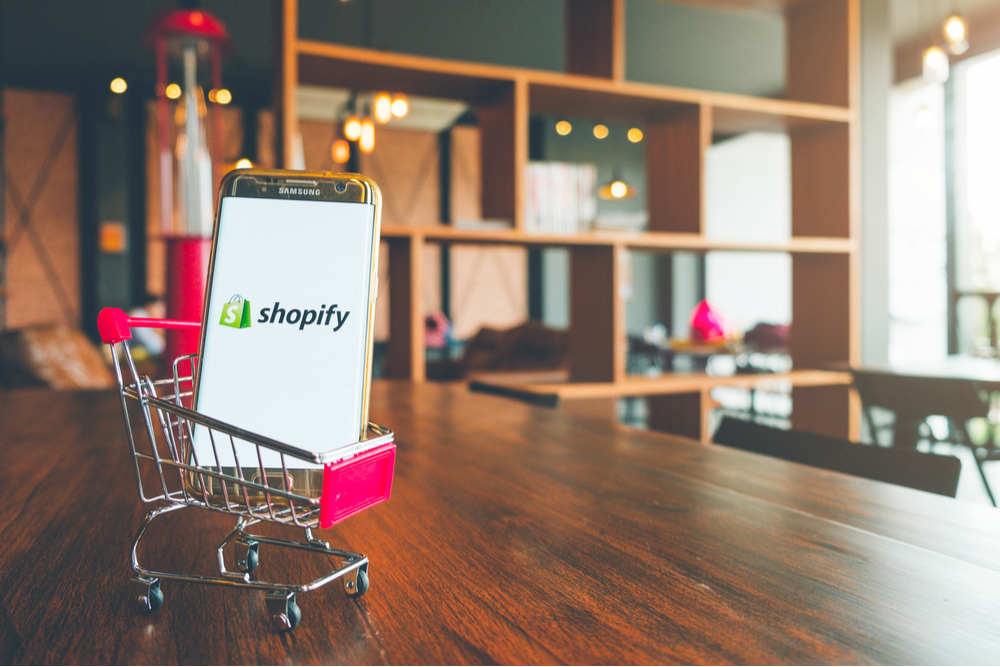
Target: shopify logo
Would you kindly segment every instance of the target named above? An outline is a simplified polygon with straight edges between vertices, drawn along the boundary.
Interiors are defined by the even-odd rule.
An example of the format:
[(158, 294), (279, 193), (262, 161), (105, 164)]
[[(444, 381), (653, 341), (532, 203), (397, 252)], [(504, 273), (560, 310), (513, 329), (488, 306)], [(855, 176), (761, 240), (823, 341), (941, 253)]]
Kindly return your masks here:
[(251, 313), (249, 301), (237, 294), (232, 296), (228, 302), (223, 306), (220, 324), (238, 329), (251, 327)]
[[(338, 304), (329, 305), (322, 304), (319, 309), (282, 308), (280, 302), (276, 301), (273, 306), (260, 309), (258, 324), (285, 324), (296, 325), (300, 331), (309, 326), (330, 326), (333, 332), (339, 331), (347, 321), (350, 311), (338, 310)], [(223, 306), (220, 324), (239, 329), (251, 327), (251, 303), (240, 295), (235, 295)]]
[(298, 325), (299, 331), (304, 330), (308, 326), (331, 326), (333, 332), (339, 331), (345, 323), (351, 311), (344, 311), (338, 310), (338, 305), (334, 304), (327, 307), (325, 303), (317, 310), (312, 309), (282, 308), (280, 302), (276, 301), (273, 307), (260, 309), (260, 318), (256, 322), (263, 324), (285, 324)]

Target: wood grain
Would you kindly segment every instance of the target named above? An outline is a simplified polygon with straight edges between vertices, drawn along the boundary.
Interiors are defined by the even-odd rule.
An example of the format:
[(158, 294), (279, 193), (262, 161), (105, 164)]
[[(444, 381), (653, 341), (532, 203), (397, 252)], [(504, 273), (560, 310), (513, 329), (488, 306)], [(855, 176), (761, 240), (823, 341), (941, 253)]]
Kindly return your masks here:
[[(261, 594), (165, 582), (166, 605), (152, 616), (138, 616), (126, 604), (130, 536), (145, 510), (137, 501), (117, 399), (113, 393), (14, 392), (0, 395), (0, 482), (7, 498), (0, 520), (0, 658), (5, 663), (347, 663), (362, 664), (571, 663), (993, 663), (1000, 654), (1000, 563), (1000, 512), (933, 495), (738, 451), (616, 426), (608, 422), (469, 393), (460, 386), (378, 381), (374, 386), (372, 416), (396, 429), (398, 450), (394, 495), (388, 502), (321, 534), (333, 544), (369, 553), (373, 586), (365, 598), (350, 601), (336, 584), (298, 597), (305, 618), (292, 635), (274, 635), (267, 626)], [(228, 525), (226, 518), (186, 509), (152, 528), (144, 557), (164, 568), (211, 570), (211, 547)], [(277, 579), (312, 574), (322, 567), (300, 552), (286, 555), (262, 550), (261, 576)]]

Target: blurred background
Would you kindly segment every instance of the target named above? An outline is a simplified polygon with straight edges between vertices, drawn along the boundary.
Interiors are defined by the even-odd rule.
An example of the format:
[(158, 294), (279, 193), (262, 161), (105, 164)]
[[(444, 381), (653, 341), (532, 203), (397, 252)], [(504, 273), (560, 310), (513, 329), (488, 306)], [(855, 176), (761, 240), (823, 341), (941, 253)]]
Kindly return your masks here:
[[(0, 4), (4, 221), (0, 225), (0, 381), (9, 386), (104, 386), (94, 321), (103, 306), (157, 315), (170, 311), (170, 285), (188, 279), (170, 270), (170, 236), (205, 235), (205, 222), (183, 212), (195, 194), (192, 155), (205, 150), (201, 179), (215, 178), (237, 165), (363, 172), (378, 181), (385, 196), (383, 257), (376, 327), (377, 376), (456, 380), (496, 371), (550, 373), (514, 384), (599, 382), (619, 421), (708, 439), (723, 413), (875, 442), (882, 412), (865, 411), (844, 372), (868, 366), (917, 367), (961, 357), (997, 360), (995, 310), (1000, 281), (1000, 6), (991, 0), (614, 1), (302, 0), (296, 3), (256, 0), (37, 2)], [(184, 85), (180, 52), (170, 51), (159, 79), (154, 25), (174, 10), (218, 18), (225, 34), (205, 39), (219, 50), (219, 79), (206, 48), (200, 51), (195, 89)], [(917, 429), (922, 449), (955, 437), (956, 427), (943, 414)], [(995, 397), (984, 396), (985, 407), (968, 429), (981, 446), (992, 444)], [(427, 319), (418, 331), (392, 314), (392, 290), (410, 290), (406, 307)], [(667, 384), (680, 372), (708, 378), (695, 392), (678, 393)], [(156, 333), (140, 342), (154, 368), (169, 351)], [(654, 416), (693, 404), (695, 426)], [(584, 248), (604, 243), (610, 254), (587, 266)], [(587, 339), (588, 313), (612, 328)], [(585, 274), (614, 288), (607, 299), (586, 284)], [(690, 205), (696, 211), (685, 221), (662, 211)], [(764, 385), (724, 380), (763, 374), (773, 377)], [(637, 378), (658, 380), (654, 389), (626, 384)], [(694, 131), (677, 119), (695, 109)], [(842, 375), (795, 375), (801, 369)], [(695, 156), (678, 158), (692, 140)]]

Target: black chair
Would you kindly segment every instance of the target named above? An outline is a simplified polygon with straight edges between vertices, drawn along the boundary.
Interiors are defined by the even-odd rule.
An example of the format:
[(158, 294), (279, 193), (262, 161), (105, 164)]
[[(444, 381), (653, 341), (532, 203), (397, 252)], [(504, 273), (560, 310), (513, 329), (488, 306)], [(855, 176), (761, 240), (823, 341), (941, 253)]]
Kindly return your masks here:
[[(970, 439), (966, 425), (973, 418), (986, 418), (990, 406), (974, 380), (958, 378), (909, 376), (886, 371), (851, 369), (854, 385), (860, 396), (873, 438), (877, 442), (877, 434), (891, 428), (893, 447), (914, 448), (919, 440), (924, 439), (919, 430), (929, 416), (942, 416), (948, 419), (949, 437), (944, 441), (970, 448), (986, 492), (992, 504), (997, 505), (983, 469), (984, 461), (1000, 459), (1000, 452), (990, 443), (983, 447), (977, 447)], [(877, 426), (872, 412), (875, 407), (893, 411), (896, 421), (890, 425)]]
[(894, 449), (860, 444), (832, 437), (798, 431), (772, 428), (753, 422), (725, 416), (712, 438), (715, 443), (825, 469), (904, 486), (955, 498), (962, 463), (956, 456), (921, 453), (915, 450)]

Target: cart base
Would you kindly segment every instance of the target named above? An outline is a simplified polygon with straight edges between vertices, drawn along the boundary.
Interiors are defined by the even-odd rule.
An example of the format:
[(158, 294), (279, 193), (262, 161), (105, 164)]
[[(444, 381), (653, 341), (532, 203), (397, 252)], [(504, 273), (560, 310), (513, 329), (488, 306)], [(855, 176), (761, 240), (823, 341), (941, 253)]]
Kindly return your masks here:
[[(131, 580), (131, 597), (141, 613), (153, 613), (162, 606), (164, 599), (160, 586), (162, 579), (210, 585), (261, 590), (266, 592), (265, 600), (272, 626), (278, 631), (289, 631), (297, 626), (302, 616), (296, 601), (296, 594), (315, 590), (337, 579), (341, 579), (348, 596), (354, 598), (362, 596), (369, 588), (369, 558), (363, 554), (331, 548), (329, 543), (314, 538), (310, 528), (304, 528), (305, 541), (292, 541), (246, 533), (245, 529), (261, 521), (240, 517), (234, 528), (227, 533), (216, 547), (219, 576), (163, 572), (141, 567), (137, 556), (138, 546), (151, 523), (159, 516), (190, 506), (183, 504), (172, 504), (149, 512), (137, 531), (132, 547), (132, 567), (136, 575)], [(252, 579), (251, 575), (260, 563), (260, 545), (297, 549), (339, 558), (341, 567), (315, 580), (300, 584), (277, 583)], [(235, 544), (237, 570), (231, 570), (226, 567), (224, 549), (234, 540)]]

